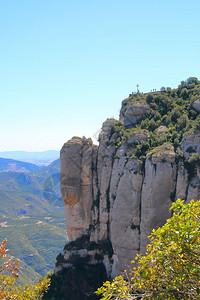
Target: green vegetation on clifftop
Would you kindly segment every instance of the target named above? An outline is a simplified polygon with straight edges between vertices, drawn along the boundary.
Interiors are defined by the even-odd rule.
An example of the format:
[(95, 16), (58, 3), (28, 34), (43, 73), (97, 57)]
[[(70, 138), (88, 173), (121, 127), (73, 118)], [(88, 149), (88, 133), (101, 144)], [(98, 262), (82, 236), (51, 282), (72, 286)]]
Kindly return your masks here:
[[(149, 105), (150, 110), (136, 123), (129, 127), (124, 126), (122, 121), (116, 121), (111, 131), (110, 137), (106, 142), (106, 146), (115, 146), (118, 148), (123, 144), (127, 142), (128, 152), (129, 156), (137, 158), (144, 162), (147, 153), (153, 149), (165, 143), (171, 143), (175, 150), (177, 159), (183, 156), (180, 148), (184, 135), (190, 132), (194, 132), (200, 129), (200, 114), (194, 109), (193, 102), (200, 100), (200, 83), (196, 77), (189, 77), (186, 81), (182, 81), (177, 89), (166, 88), (162, 88), (161, 91), (153, 92), (145, 94), (139, 94), (131, 95), (126, 100), (128, 104), (125, 109), (126, 109), (135, 103), (145, 103)], [(129, 141), (134, 135), (138, 135), (139, 138), (134, 141)]]

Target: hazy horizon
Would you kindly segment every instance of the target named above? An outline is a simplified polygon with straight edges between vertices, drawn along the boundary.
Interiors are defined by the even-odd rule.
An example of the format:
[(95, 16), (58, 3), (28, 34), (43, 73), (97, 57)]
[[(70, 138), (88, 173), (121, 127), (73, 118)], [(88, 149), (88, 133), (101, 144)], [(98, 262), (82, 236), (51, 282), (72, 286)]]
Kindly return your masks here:
[(9, 151), (11, 150), (5, 151), (0, 151), (0, 153), (9, 152), (19, 152), (32, 153), (36, 153), (47, 152), (52, 151), (59, 152), (59, 150), (51, 149), (46, 149), (48, 150), (38, 151), (32, 151), (18, 150), (13, 150)]

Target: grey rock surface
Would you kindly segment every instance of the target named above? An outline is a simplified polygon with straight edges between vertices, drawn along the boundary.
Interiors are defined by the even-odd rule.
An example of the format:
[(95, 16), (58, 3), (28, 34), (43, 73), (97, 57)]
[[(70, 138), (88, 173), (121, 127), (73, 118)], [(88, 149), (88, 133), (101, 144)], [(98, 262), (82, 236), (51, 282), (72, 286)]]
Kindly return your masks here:
[(192, 106), (195, 111), (200, 112), (200, 99), (199, 99), (195, 101)]
[[(152, 230), (162, 226), (171, 215), (170, 207), (173, 201), (179, 198), (187, 201), (200, 199), (200, 175), (199, 167), (192, 180), (188, 169), (184, 166), (193, 153), (200, 153), (200, 131), (187, 133), (183, 138), (181, 149), (183, 153), (183, 160), (177, 162), (173, 146), (167, 143), (155, 148), (146, 155), (144, 168), (136, 157), (127, 156), (129, 147), (134, 147), (135, 142), (139, 143), (147, 140), (150, 133), (146, 130), (137, 130), (117, 148), (116, 145), (107, 145), (107, 141), (112, 135), (112, 130), (115, 120), (107, 119), (103, 124), (99, 137), (99, 146), (94, 145), (90, 139), (76, 137), (65, 143), (61, 151), (61, 192), (65, 207), (65, 215), (68, 235), (71, 241), (85, 233), (89, 233), (91, 242), (98, 243), (109, 240), (112, 246), (112, 252), (110, 256), (97, 252), (103, 255), (102, 261), (105, 265), (108, 274), (112, 277), (122, 274), (124, 269), (127, 269), (137, 253), (145, 253), (149, 235)], [(143, 116), (150, 109), (146, 103), (130, 103), (126, 98), (122, 103), (120, 117), (124, 125), (129, 126)], [(157, 134), (166, 134), (166, 126), (160, 126), (157, 130)]]
[(120, 113), (120, 119), (124, 125), (125, 126), (129, 126), (131, 127), (133, 125), (147, 113), (150, 109), (148, 104), (142, 102), (132, 103), (129, 102), (125, 100), (122, 103), (122, 107)]

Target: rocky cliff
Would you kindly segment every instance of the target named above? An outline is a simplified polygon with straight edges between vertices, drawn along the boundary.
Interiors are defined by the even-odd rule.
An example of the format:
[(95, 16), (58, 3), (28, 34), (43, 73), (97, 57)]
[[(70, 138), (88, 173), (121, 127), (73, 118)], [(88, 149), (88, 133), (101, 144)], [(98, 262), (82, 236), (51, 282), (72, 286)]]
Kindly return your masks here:
[[(127, 144), (125, 143), (118, 148), (105, 146), (105, 139), (109, 137), (114, 120), (107, 120), (103, 125), (98, 148), (92, 145), (92, 140), (74, 138), (65, 144), (61, 151), (61, 192), (65, 207), (65, 215), (68, 235), (70, 240), (72, 241), (84, 234), (89, 233), (91, 241), (98, 243), (103, 240), (110, 239), (113, 250), (112, 260), (105, 262), (109, 275), (115, 276), (123, 272), (137, 253), (145, 253), (148, 236), (152, 230), (164, 224), (167, 218), (171, 217), (169, 209), (174, 198), (181, 198), (187, 201), (200, 198), (200, 181), (199, 172), (189, 181), (188, 172), (182, 161), (176, 163), (174, 148), (170, 143), (155, 148), (147, 154), (144, 168), (136, 158), (127, 157)], [(191, 147), (200, 154), (200, 131), (195, 134), (190, 134), (184, 137), (182, 148), (187, 159), (192, 155), (185, 150)]]
[(107, 119), (103, 124), (99, 137), (99, 146), (93, 145), (91, 139), (74, 137), (63, 146), (60, 153), (61, 163), (61, 194), (64, 202), (67, 230), (70, 242), (65, 248), (63, 253), (57, 261), (56, 272), (69, 266), (73, 255), (77, 255), (83, 258), (88, 257), (87, 264), (102, 263), (106, 269), (108, 277), (113, 277), (122, 273), (138, 253), (145, 254), (148, 237), (152, 230), (164, 224), (167, 218), (171, 217), (170, 207), (172, 202), (178, 198), (188, 201), (200, 198), (200, 119), (199, 112), (200, 86), (199, 82), (192, 82), (186, 81), (186, 85), (174, 90), (168, 89), (162, 92), (131, 95), (127, 99), (123, 100), (119, 120)]

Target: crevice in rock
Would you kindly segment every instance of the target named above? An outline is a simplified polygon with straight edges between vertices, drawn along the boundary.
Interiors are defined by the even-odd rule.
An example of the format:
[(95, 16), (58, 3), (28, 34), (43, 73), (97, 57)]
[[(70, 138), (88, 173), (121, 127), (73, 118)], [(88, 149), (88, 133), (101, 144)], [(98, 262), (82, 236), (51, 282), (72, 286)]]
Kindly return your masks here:
[[(175, 180), (174, 191), (171, 192), (170, 197), (171, 202), (173, 202), (177, 200), (178, 199), (175, 199), (176, 196), (177, 186), (178, 170), (178, 164), (175, 164), (175, 165), (171, 163), (171, 165), (172, 171), (174, 167), (176, 173), (175, 176)], [(173, 213), (171, 210), (171, 215), (172, 217)]]
[(145, 168), (144, 168), (142, 176), (143, 176), (142, 179), (141, 187), (139, 205), (139, 225), (140, 223), (139, 228), (139, 252), (141, 248), (141, 246), (140, 248), (141, 244), (141, 223), (142, 207), (142, 195), (143, 187), (145, 176)]

